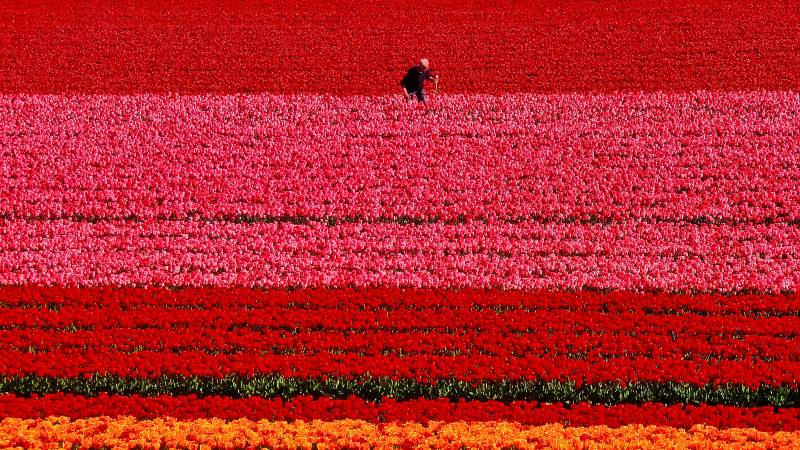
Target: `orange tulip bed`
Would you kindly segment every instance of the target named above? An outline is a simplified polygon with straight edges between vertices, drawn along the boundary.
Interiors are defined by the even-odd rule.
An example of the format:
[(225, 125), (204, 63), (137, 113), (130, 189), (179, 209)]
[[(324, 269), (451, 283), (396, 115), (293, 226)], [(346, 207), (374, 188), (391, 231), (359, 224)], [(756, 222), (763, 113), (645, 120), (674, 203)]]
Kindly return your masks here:
[(722, 429), (700, 425), (685, 429), (663, 426), (629, 425), (617, 428), (603, 426), (581, 427), (565, 427), (559, 424), (527, 426), (506, 422), (430, 422), (426, 424), (415, 422), (377, 424), (359, 420), (274, 422), (268, 421), (201, 419), (186, 421), (171, 419), (138, 420), (130, 417), (109, 418), (103, 417), (73, 420), (63, 417), (51, 417), (44, 419), (6, 419), (0, 422), (0, 443), (3, 447), (46, 448), (78, 446), (84, 448), (110, 447), (115, 448), (218, 448), (225, 449), (248, 448), (465, 448), (614, 448), (625, 447), (648, 448), (736, 448), (795, 447), (800, 444), (800, 432), (767, 433), (749, 429)]

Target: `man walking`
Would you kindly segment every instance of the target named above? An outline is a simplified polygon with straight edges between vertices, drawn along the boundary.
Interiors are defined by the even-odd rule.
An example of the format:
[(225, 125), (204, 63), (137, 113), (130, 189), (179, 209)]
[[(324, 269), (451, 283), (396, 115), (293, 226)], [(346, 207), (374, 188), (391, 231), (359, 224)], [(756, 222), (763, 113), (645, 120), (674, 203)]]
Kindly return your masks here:
[(419, 101), (425, 103), (426, 101), (424, 86), (426, 80), (430, 80), (437, 84), (438, 82), (438, 76), (433, 73), (429, 66), (429, 60), (422, 58), (418, 64), (410, 68), (405, 76), (400, 83), (408, 101), (415, 97)]

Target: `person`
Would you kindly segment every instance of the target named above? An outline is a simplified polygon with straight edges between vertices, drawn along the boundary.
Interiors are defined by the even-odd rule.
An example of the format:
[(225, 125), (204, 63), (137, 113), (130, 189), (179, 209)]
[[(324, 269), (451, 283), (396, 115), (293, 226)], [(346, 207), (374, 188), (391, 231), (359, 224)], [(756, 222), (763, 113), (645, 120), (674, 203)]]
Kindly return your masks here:
[(429, 66), (429, 61), (423, 57), (418, 64), (410, 68), (405, 76), (400, 83), (408, 101), (415, 97), (418, 101), (426, 103), (425, 81), (428, 80), (438, 83), (438, 76), (433, 73)]

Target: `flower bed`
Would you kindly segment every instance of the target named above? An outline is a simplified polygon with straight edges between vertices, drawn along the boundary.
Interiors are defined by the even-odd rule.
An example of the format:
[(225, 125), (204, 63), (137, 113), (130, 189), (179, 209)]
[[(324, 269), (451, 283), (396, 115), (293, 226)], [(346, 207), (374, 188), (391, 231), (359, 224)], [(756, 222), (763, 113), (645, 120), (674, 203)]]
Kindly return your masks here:
[[(403, 447), (762, 447), (797, 447), (800, 427), (800, 190), (800, 63), (795, 5), (788, 1), (544, 2), (367, 2), (197, 5), (184, 2), (86, 4), (67, 0), (56, 2), (11, 2), (0, 10), (0, 294), (0, 447)], [(397, 82), (414, 59), (429, 57), (443, 82), (425, 105), (402, 100)]]
[(323, 1), (214, 4), (199, 5), (187, 0), (133, 2), (129, 0), (87, 4), (77, 0), (60, 0), (58, 10), (48, 3), (15, 2), (2, 8), (7, 24), (0, 33), (0, 60), (9, 62), (0, 83), (3, 92), (173, 93), (251, 93), (255, 92), (357, 94), (397, 93), (404, 69), (423, 55), (443, 74), (443, 88), (450, 92), (611, 92), (615, 91), (770, 90), (798, 89), (800, 58), (795, 50), (797, 30), (795, 3), (791, 0), (772, 0), (752, 2), (664, 0), (655, 6), (649, 0), (603, 2), (581, 1), (442, 1), (344, 0), (334, 7)]

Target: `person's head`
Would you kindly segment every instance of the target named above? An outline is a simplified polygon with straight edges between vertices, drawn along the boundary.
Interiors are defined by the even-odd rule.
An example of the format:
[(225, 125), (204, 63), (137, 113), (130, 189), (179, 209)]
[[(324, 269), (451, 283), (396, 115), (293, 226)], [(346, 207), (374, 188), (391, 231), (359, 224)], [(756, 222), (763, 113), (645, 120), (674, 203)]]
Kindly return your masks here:
[(428, 59), (424, 58), (421, 58), (419, 62), (420, 66), (427, 69), (428, 67), (429, 69), (429, 63)]

